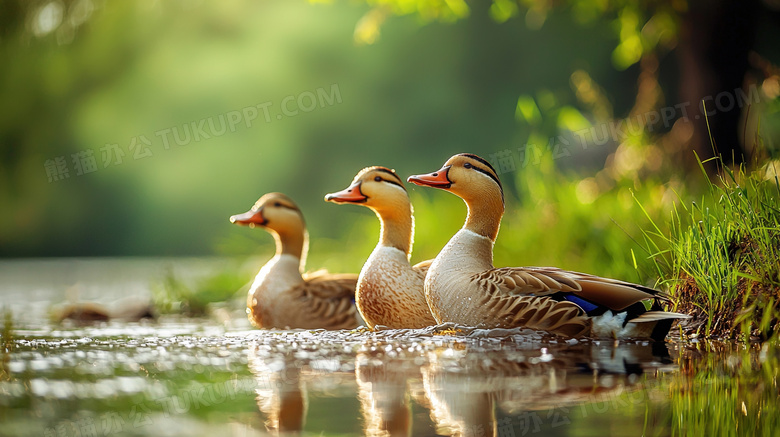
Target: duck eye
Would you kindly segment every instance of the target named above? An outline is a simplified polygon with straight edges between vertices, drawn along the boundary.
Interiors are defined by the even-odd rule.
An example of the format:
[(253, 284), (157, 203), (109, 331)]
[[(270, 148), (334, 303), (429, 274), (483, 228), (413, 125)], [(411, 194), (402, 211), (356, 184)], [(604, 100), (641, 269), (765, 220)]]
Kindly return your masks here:
[(378, 182), (382, 181), (382, 178), (379, 176), (377, 176), (373, 179)]
[(466, 169), (472, 168), (472, 165), (469, 163), (465, 163), (464, 166), (464, 168), (468, 168)]
[(275, 201), (274, 206), (279, 207), (281, 206), (281, 203), (280, 202), (276, 202)]

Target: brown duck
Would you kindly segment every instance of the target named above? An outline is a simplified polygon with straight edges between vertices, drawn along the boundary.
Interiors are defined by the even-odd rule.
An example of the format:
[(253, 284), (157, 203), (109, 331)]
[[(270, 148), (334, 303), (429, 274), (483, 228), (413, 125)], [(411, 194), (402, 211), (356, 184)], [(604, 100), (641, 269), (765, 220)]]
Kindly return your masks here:
[(381, 225), (379, 242), (365, 263), (359, 276), (356, 294), (356, 303), (365, 321), (373, 329), (377, 324), (397, 329), (406, 328), (420, 328), (436, 324), (425, 297), (423, 285), (426, 272), (431, 261), (424, 261), (412, 267), (409, 262), (413, 246), (414, 220), (411, 202), (401, 180), (394, 171), (385, 167), (374, 166), (363, 169), (355, 177), (349, 187), (342, 191), (326, 195), (324, 200), (340, 204), (351, 203), (366, 206), (376, 213)]
[[(524, 327), (551, 332), (571, 337), (588, 336), (603, 338), (621, 338), (625, 337), (663, 339), (669, 331), (673, 319), (686, 318), (690, 316), (661, 310), (658, 291), (644, 286), (551, 267), (517, 267), (495, 268), (492, 263), (493, 247), (504, 211), (503, 190), (496, 172), (487, 161), (473, 154), (459, 154), (450, 158), (439, 171), (428, 174), (411, 176), (407, 180), (418, 185), (442, 189), (461, 197), (467, 205), (468, 213), (464, 226), (450, 240), (433, 261), (425, 280), (425, 291), (432, 313), (438, 322), (454, 322), (474, 326), (497, 327)], [(653, 300), (652, 310), (645, 310), (643, 300)]]
[(270, 193), (261, 197), (248, 212), (230, 217), (232, 223), (254, 227), (259, 226), (272, 234), (276, 242), (276, 253), (259, 271), (248, 293), (248, 313), (250, 321), (260, 328), (349, 329), (356, 327), (361, 323), (354, 302), (354, 296), (357, 279), (356, 274), (331, 274), (323, 271), (301, 275), (308, 246), (308, 236), (301, 211), (290, 198), (280, 193)]

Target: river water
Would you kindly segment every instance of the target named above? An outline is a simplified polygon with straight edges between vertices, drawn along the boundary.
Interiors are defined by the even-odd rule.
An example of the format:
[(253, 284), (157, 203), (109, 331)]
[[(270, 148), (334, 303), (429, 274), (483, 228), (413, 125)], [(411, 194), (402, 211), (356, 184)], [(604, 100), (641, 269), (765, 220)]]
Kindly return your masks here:
[(251, 329), (243, 317), (199, 318), (163, 317), (156, 321), (99, 323), (86, 326), (62, 325), (49, 321), (49, 309), (69, 299), (95, 301), (108, 305), (123, 297), (149, 298), (150, 286), (172, 268), (182, 277), (196, 278), (229, 265), (231, 261), (210, 259), (182, 260), (137, 259), (133, 260), (33, 260), (0, 262), (2, 306), (12, 314), (13, 328), (4, 328), (0, 374), (0, 436), (56, 436), (331, 435), (593, 436), (740, 435), (778, 435), (778, 349), (769, 345), (747, 345), (690, 339), (660, 342), (569, 340), (527, 330), (481, 330), (452, 324), (418, 330), (288, 331)]

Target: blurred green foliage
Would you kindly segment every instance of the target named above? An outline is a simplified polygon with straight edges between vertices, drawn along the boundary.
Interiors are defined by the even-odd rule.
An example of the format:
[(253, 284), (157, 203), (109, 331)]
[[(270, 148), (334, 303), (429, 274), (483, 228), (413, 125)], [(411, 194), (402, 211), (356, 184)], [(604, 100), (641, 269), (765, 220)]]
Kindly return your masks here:
[[(496, 249), (497, 265), (548, 264), (645, 281), (651, 278), (643, 256), (636, 255), (642, 278), (636, 278), (629, 235), (638, 236), (642, 218), (631, 198), (631, 189), (647, 208), (660, 214), (682, 182), (650, 134), (588, 147), (571, 146), (562, 154), (548, 152), (548, 143), (572, 138), (571, 133), (628, 115), (637, 102), (638, 56), (658, 52), (660, 65), (675, 65), (675, 58), (664, 54), (674, 45), (676, 4), (567, 2), (559, 9), (546, 2), (375, 1), (314, 4), (301, 1), (156, 2), (138, 1), (121, 3), (86, 0), (3, 1), (0, 56), (7, 61), (0, 73), (0, 210), (0, 256), (272, 254), (272, 238), (261, 231), (231, 226), (228, 216), (245, 210), (266, 191), (281, 191), (296, 199), (306, 217), (312, 239), (309, 268), (357, 271), (375, 243), (379, 225), (368, 210), (327, 205), (321, 196), (346, 185), (358, 170), (369, 165), (393, 166), (401, 176), (435, 169), (450, 155), (468, 150), (496, 162), (509, 151), (514, 163), (500, 175), (508, 187), (508, 209)], [(410, 189), (418, 218), (414, 261), (433, 257), (462, 222), (466, 210), (458, 199), (444, 193)], [(674, 103), (674, 79), (658, 77), (668, 103)], [(230, 122), (232, 116), (243, 117), (221, 136), (208, 123)], [(304, 95), (332, 98), (306, 112)], [(529, 160), (522, 153), (530, 144), (539, 146), (544, 157)], [(281, 110), (289, 96), (299, 111), (295, 116)], [(79, 169), (91, 151), (95, 171)], [(766, 116), (762, 125), (771, 133), (777, 117)], [(65, 178), (55, 164), (59, 157), (70, 172)], [(211, 136), (196, 138), (198, 126)], [(254, 106), (258, 117), (246, 125)], [(176, 142), (186, 129), (190, 139)]]
[(251, 277), (248, 272), (239, 270), (229, 269), (205, 276), (194, 283), (190, 283), (175, 275), (170, 268), (161, 282), (152, 284), (154, 307), (162, 313), (183, 315), (193, 317), (208, 315), (211, 304), (223, 303), (233, 300), (240, 300), (240, 307), (243, 307), (246, 293)]
[[(552, 2), (545, 0), (493, 0), (489, 2), (466, 2), (462, 0), (435, 1), (383, 0), (365, 0), (372, 8), (358, 23), (355, 30), (355, 39), (357, 43), (372, 44), (378, 40), (382, 26), (389, 15), (415, 15), (423, 22), (437, 21), (450, 22), (469, 17), (473, 10), (484, 11), (497, 23), (504, 23), (513, 18), (520, 18), (530, 30), (539, 30), (561, 10), (570, 14), (574, 24), (584, 27), (607, 24), (616, 41), (611, 58), (615, 67), (623, 70), (639, 62), (643, 55), (657, 50), (668, 51), (675, 47), (679, 29), (680, 13), (688, 11), (688, 2), (684, 0), (666, 2), (590, 0), (571, 0), (560, 2)], [(309, 0), (319, 4), (320, 0)]]
[[(365, 8), (313, 5), (300, 2), (151, 3), (138, 1), (119, 4), (72, 1), (17, 4), (17, 25), (0, 42), (0, 53), (9, 61), (0, 74), (2, 161), (0, 250), (4, 256), (37, 255), (198, 254), (211, 252), (216, 245), (230, 253), (253, 253), (255, 240), (244, 240), (244, 230), (232, 228), (226, 219), (268, 191), (283, 191), (298, 200), (307, 215), (313, 238), (341, 239), (354, 217), (321, 202), (322, 194), (344, 184), (363, 166), (378, 164), (392, 166), (405, 175), (463, 150), (486, 154), (515, 143), (517, 127), (513, 117), (517, 96), (541, 85), (566, 92), (571, 64), (587, 62), (585, 57), (573, 61), (550, 53), (574, 49), (607, 59), (609, 46), (599, 29), (591, 29), (587, 45), (579, 37), (551, 38), (567, 26), (566, 16), (548, 30), (552, 47), (524, 46), (509, 42), (523, 26), (498, 26), (488, 17), (417, 29), (415, 23), (397, 22), (379, 47), (354, 47), (352, 29)], [(158, 132), (271, 101), (272, 121), (238, 126), (234, 132), (166, 149)], [(337, 85), (343, 103), (277, 120), (283, 98)], [(78, 176), (72, 154), (92, 150), (96, 171)], [(62, 158), (69, 169), (69, 177), (48, 182), (46, 161)], [(151, 144), (148, 157), (129, 149), (134, 139), (140, 151), (143, 135)], [(121, 165), (106, 145), (117, 144), (124, 154)], [(523, 59), (537, 59), (529, 69)]]

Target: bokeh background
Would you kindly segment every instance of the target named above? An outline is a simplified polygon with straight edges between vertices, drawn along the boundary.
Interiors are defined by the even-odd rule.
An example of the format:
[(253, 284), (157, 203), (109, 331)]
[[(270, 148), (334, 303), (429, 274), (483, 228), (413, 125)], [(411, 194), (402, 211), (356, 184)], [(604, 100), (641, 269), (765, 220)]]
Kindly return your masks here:
[[(265, 192), (282, 191), (295, 199), (306, 215), (312, 240), (310, 266), (357, 271), (377, 240), (378, 224), (368, 209), (324, 203), (323, 194), (345, 188), (359, 169), (372, 164), (395, 168), (401, 176), (436, 170), (452, 154), (471, 151), (493, 161), (509, 191), (507, 214), (496, 250), (496, 263), (547, 264), (611, 273), (610, 263), (635, 268), (631, 247), (646, 214), (664, 218), (674, 202), (694, 192), (703, 179), (694, 151), (704, 160), (716, 149), (731, 161), (757, 163), (776, 156), (780, 104), (780, 4), (776, 1), (612, 1), (608, 0), (372, 1), (233, 0), (221, 2), (192, 1), (1, 0), (0, 17), (0, 257), (184, 256), (270, 254), (273, 241), (264, 232), (230, 225), (228, 216), (245, 211)], [(415, 261), (434, 256), (463, 220), (465, 209), (453, 195), (409, 186), (418, 216)], [(598, 132), (611, 126), (622, 133), (582, 144), (577, 132)], [(666, 122), (647, 125), (648, 115), (665, 109), (675, 112)], [(698, 105), (702, 98), (710, 105), (709, 131)], [(254, 107), (259, 117), (247, 124)]]

